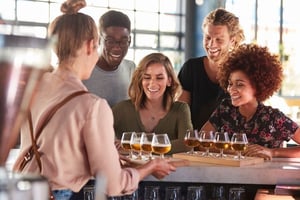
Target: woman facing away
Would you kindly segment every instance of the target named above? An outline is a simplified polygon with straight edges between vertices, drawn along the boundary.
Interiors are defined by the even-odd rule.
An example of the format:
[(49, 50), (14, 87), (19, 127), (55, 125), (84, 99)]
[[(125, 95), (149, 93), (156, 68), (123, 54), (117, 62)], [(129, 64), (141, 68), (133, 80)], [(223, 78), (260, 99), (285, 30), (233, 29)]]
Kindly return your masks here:
[[(122, 168), (119, 161), (119, 155), (114, 143), (113, 115), (107, 101), (90, 93), (76, 97), (68, 102), (56, 112), (45, 128), (36, 142), (40, 153), (42, 166), (41, 175), (47, 178), (56, 200), (62, 200), (73, 199), (89, 180), (95, 177), (99, 173), (104, 176), (107, 181), (106, 194), (110, 196), (129, 194), (136, 190), (140, 180), (152, 173), (158, 178), (162, 178), (177, 168), (165, 159), (156, 159), (136, 168)], [(65, 14), (57, 17), (51, 24), (49, 28), (50, 35), (57, 37), (55, 49), (59, 62), (58, 68), (52, 72), (45, 73), (41, 81), (31, 109), (33, 130), (38, 129), (44, 119), (47, 112), (68, 95), (76, 91), (87, 91), (81, 80), (88, 79), (98, 59), (97, 49), (99, 42), (96, 24), (90, 16), (76, 11), (85, 6), (85, 1), (67, 1), (62, 6), (62, 10)], [(15, 163), (13, 170), (17, 171), (24, 155), (32, 144), (31, 142), (29, 126), (27, 122), (23, 126), (21, 132), (21, 149), (20, 154)], [(23, 173), (41, 173), (34, 157), (24, 168)]]
[(172, 148), (170, 154), (178, 152), (187, 151), (188, 149), (183, 142), (185, 134), (188, 129), (193, 129), (191, 121), (189, 106), (185, 103), (175, 101), (178, 96), (181, 92), (180, 84), (176, 76), (172, 65), (168, 57), (160, 53), (151, 53), (143, 58), (138, 65), (133, 75), (129, 88), (129, 93), (130, 99), (121, 102), (112, 108), (114, 117), (114, 127), (117, 139), (121, 138), (123, 132), (127, 131), (144, 132), (153, 132), (157, 134), (167, 133), (171, 141)]
[(264, 101), (280, 88), (283, 76), (283, 72), (281, 64), (277, 56), (270, 53), (268, 49), (254, 44), (244, 44), (239, 47), (229, 55), (228, 59), (223, 64), (219, 76), (220, 84), (230, 95), (230, 99), (224, 99), (204, 125), (201, 130), (226, 131), (231, 137), (234, 132), (242, 132), (246, 133), (250, 145), (244, 155), (251, 156), (258, 156), (267, 159), (274, 157), (300, 157), (300, 146), (287, 148), (282, 148), (283, 141), (288, 141), (292, 139), (299, 144), (300, 142), (300, 130), (297, 124), (279, 110), (263, 104)]

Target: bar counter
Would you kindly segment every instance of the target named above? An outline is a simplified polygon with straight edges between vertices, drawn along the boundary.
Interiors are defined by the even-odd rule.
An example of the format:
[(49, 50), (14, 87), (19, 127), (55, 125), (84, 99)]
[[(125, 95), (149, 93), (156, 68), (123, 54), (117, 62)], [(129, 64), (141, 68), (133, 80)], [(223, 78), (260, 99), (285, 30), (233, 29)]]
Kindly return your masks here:
[(189, 166), (182, 167), (178, 167), (175, 172), (172, 173), (168, 176), (161, 180), (157, 180), (155, 177), (151, 176), (146, 177), (144, 181), (172, 182), (204, 183), (217, 183), (240, 184), (252, 184), (275, 185), (279, 184), (300, 185), (300, 158), (275, 158), (271, 161), (266, 161), (262, 163), (240, 167), (210, 164), (195, 162), (190, 162)]
[[(236, 166), (231, 166), (214, 164), (210, 164), (198, 162), (190, 162), (190, 166), (179, 167), (173, 172), (163, 179), (159, 180), (152, 176), (147, 177), (140, 183), (138, 191), (142, 198), (143, 196), (145, 186), (151, 186), (155, 185), (160, 187), (160, 194), (163, 200), (165, 188), (169, 186), (181, 186), (183, 196), (186, 196), (188, 186), (199, 185), (205, 185), (207, 196), (211, 197), (213, 188), (216, 186), (224, 187), (226, 191), (224, 196), (228, 197), (228, 190), (232, 187), (242, 187), (246, 189), (247, 199), (251, 200), (255, 199), (256, 193), (262, 189), (270, 191), (274, 191), (276, 185), (288, 185), (286, 186), (295, 185), (300, 186), (300, 158), (275, 158), (271, 161), (265, 161), (262, 163), (238, 167)], [(14, 160), (19, 150), (16, 149), (11, 151), (7, 164), (7, 168), (11, 169)], [(267, 194), (259, 194), (263, 196)], [(281, 198), (284, 196), (278, 196)]]
[[(163, 179), (159, 180), (152, 176), (146, 177), (140, 184), (140, 191), (143, 191), (143, 187), (150, 185), (159, 185), (163, 192), (166, 186), (181, 186), (183, 195), (186, 195), (186, 190), (188, 186), (195, 185), (201, 185), (205, 186), (208, 199), (213, 199), (212, 196), (214, 187), (223, 187), (225, 191), (225, 199), (227, 199), (229, 187), (240, 187), (245, 188), (247, 200), (251, 200), (256, 199), (257, 192), (263, 189), (271, 191), (275, 191), (276, 185), (284, 185), (289, 186), (296, 185), (300, 186), (300, 158), (275, 158), (271, 161), (264, 161), (263, 163), (238, 167), (234, 166), (230, 166), (195, 162), (190, 162), (190, 166), (178, 167), (175, 171)], [(279, 196), (280, 199), (283, 196)]]

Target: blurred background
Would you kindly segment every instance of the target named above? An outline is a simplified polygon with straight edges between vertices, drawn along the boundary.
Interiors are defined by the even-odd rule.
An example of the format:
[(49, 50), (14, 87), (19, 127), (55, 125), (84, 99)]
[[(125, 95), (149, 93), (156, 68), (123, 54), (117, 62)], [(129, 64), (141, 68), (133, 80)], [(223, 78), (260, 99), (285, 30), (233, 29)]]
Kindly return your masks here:
[[(299, 43), (300, 28), (297, 24), (297, 19), (300, 19), (300, 13), (296, 4), (298, 0), (180, 0), (86, 0), (88, 5), (80, 11), (93, 17), (97, 24), (100, 16), (109, 9), (119, 10), (127, 14), (131, 20), (132, 24), (132, 42), (126, 58), (134, 60), (137, 64), (142, 57), (149, 53), (158, 51), (164, 53), (169, 56), (173, 63), (175, 69), (177, 73), (186, 59), (193, 57), (205, 55), (202, 45), (202, 33), (201, 26), (204, 16), (212, 10), (218, 7), (223, 7), (236, 14), (239, 18), (246, 35), (246, 43), (252, 42), (269, 47), (272, 52), (279, 55), (283, 64), (285, 77), (283, 85), (276, 97), (267, 102), (276, 107), (278, 107), (287, 114), (299, 122), (300, 88), (300, 79), (298, 78), (300, 73), (300, 56), (300, 47), (295, 45)], [(49, 23), (57, 16), (61, 14), (60, 7), (63, 0), (0, 0), (0, 32), (5, 33), (19, 35), (26, 35), (44, 38), (47, 36), (47, 28)], [(53, 54), (52, 65), (56, 67), (56, 59)]]

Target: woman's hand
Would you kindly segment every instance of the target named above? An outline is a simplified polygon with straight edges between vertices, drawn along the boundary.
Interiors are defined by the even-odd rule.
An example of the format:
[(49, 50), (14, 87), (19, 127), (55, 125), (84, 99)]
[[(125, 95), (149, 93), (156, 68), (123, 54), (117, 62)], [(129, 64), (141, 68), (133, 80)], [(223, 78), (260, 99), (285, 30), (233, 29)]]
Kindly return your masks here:
[(265, 159), (266, 160), (271, 160), (273, 156), (272, 154), (272, 150), (268, 148), (255, 144), (250, 144), (252, 145), (249, 145), (243, 154), (246, 156), (257, 157), (261, 157)]
[(152, 173), (151, 174), (158, 179), (161, 179), (168, 175), (172, 172), (176, 170), (176, 166), (171, 163), (166, 159), (154, 158), (156, 159), (151, 160), (150, 163), (153, 163), (154, 167), (155, 166)]
[(156, 178), (158, 179), (162, 179), (166, 176), (175, 171), (177, 167), (184, 166), (188, 165), (188, 161), (182, 160), (179, 161), (171, 159), (166, 159), (157, 158), (153, 159), (144, 164), (143, 164), (136, 168), (140, 174), (140, 180), (142, 180), (147, 176), (151, 174), (152, 175)]
[(121, 141), (117, 139), (116, 138), (114, 143), (118, 151), (122, 150)]
[(161, 179), (168, 175), (173, 171), (175, 171), (177, 167), (180, 167), (189, 165), (189, 161), (185, 160), (181, 160), (165, 159), (163, 159), (157, 158), (152, 161), (157, 162), (158, 166), (155, 168), (157, 168), (152, 174), (155, 178), (160, 179)]

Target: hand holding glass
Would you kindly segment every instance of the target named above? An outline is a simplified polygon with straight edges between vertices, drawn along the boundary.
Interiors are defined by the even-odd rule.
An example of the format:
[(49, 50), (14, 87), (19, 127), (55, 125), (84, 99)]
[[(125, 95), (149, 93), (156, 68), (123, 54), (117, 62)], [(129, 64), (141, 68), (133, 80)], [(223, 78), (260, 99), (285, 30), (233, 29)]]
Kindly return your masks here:
[(247, 137), (245, 133), (234, 133), (231, 139), (231, 148), (239, 153), (238, 154), (238, 155), (233, 158), (238, 159), (240, 159), (238, 160), (245, 158), (242, 155), (242, 151), (245, 151), (247, 147), (248, 143)]
[(155, 134), (153, 138), (152, 144), (153, 152), (157, 154), (160, 154), (160, 158), (164, 158), (164, 154), (169, 152), (171, 149), (171, 144), (169, 138), (167, 134)]

